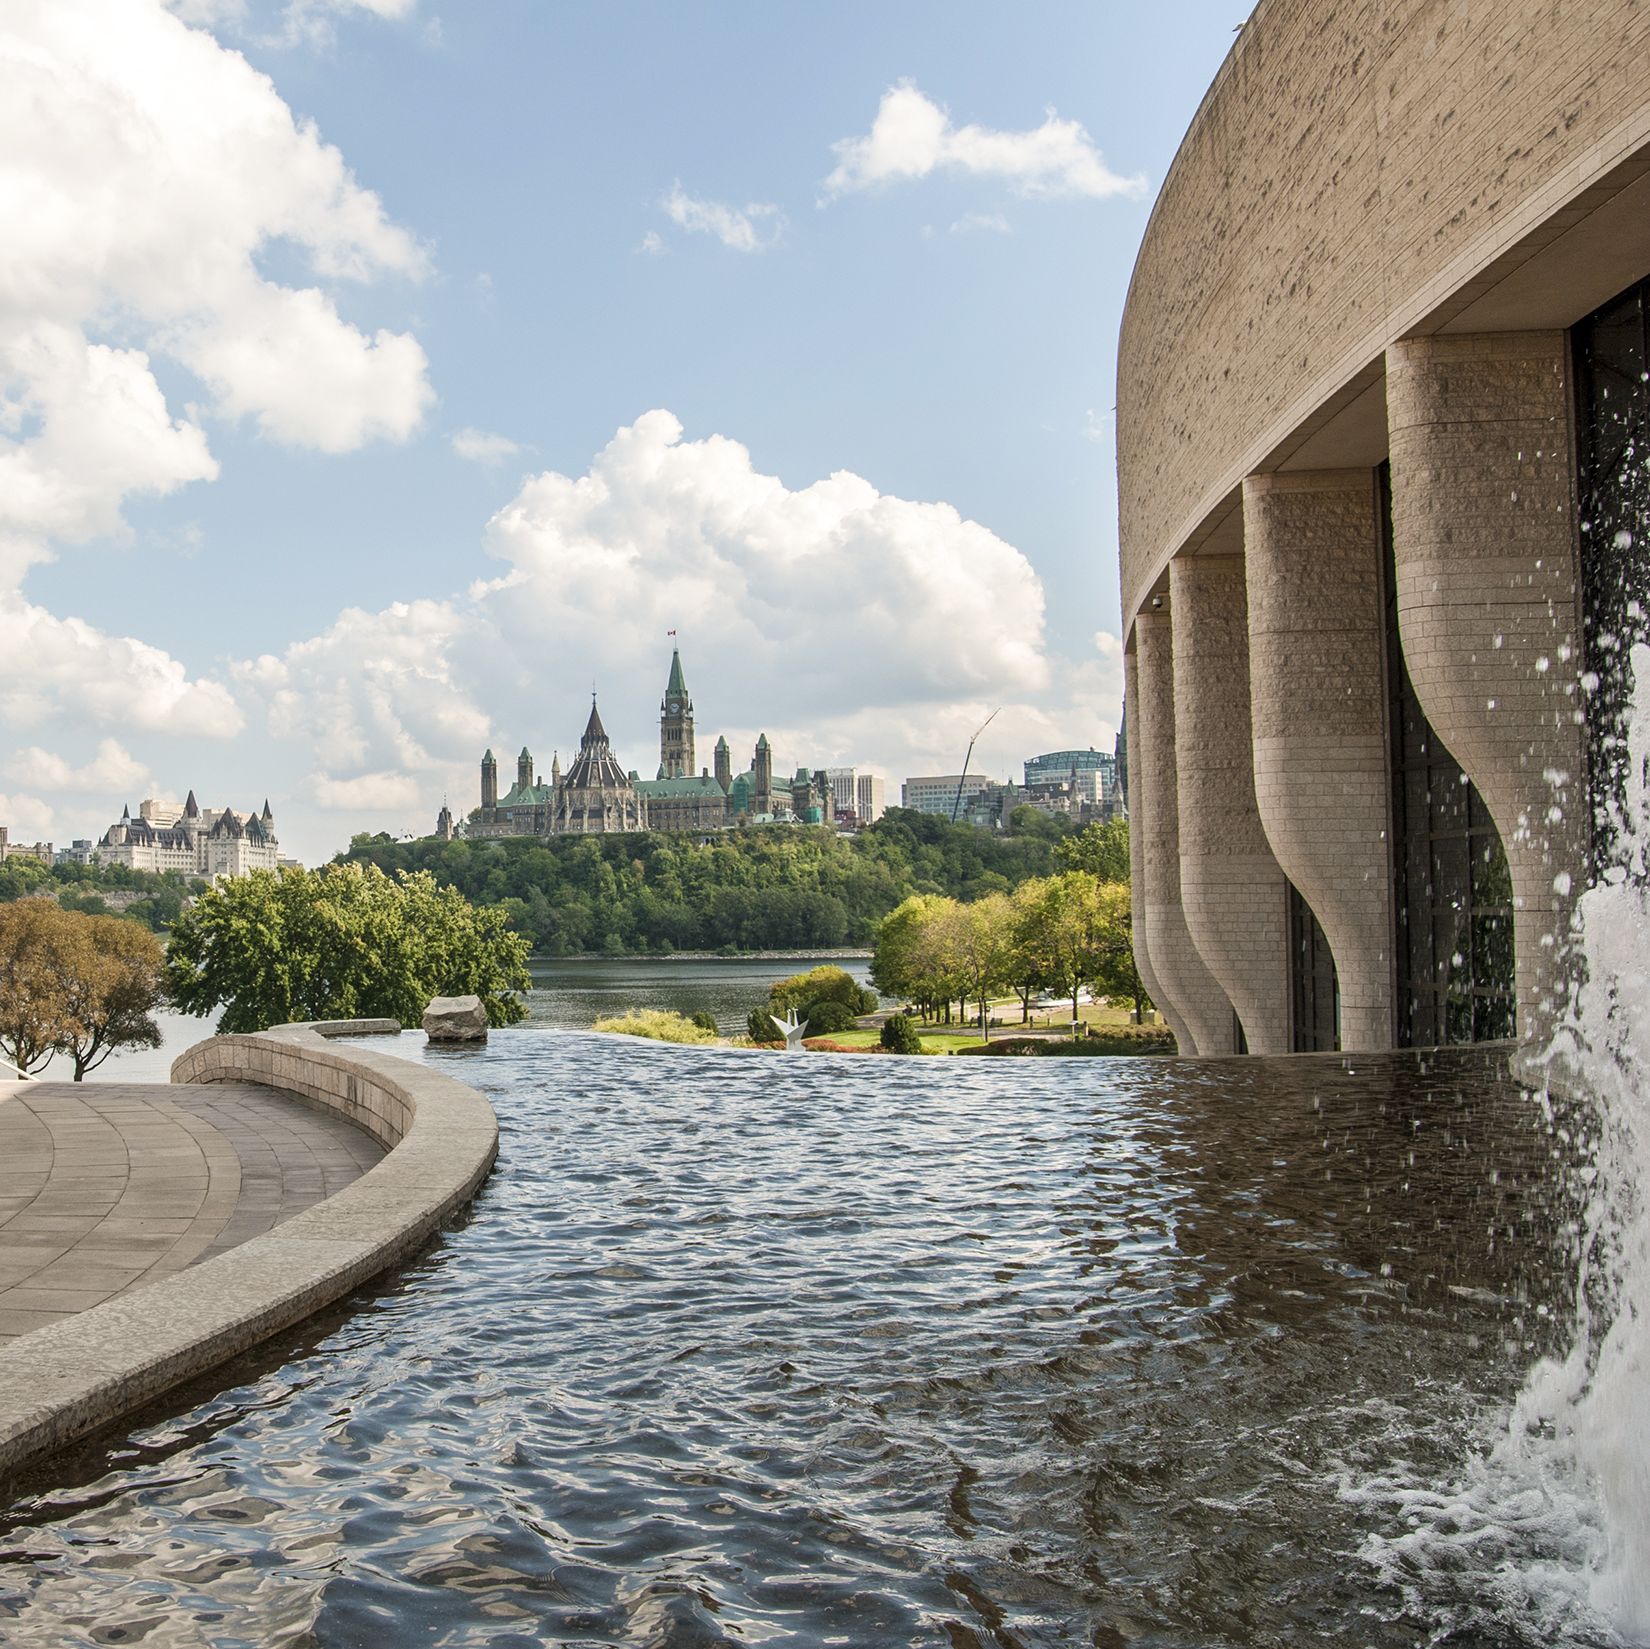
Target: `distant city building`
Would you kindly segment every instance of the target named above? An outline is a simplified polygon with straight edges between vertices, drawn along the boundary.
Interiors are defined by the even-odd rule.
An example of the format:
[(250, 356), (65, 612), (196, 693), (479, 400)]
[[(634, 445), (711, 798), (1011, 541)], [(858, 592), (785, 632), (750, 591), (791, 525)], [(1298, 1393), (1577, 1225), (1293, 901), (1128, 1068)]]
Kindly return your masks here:
[(54, 850), (51, 842), (37, 842), (33, 844), (14, 843), (9, 840), (9, 827), (0, 827), (0, 864), (11, 858), (25, 858), (34, 859), (49, 867), (54, 863)]
[(1127, 818), (1129, 812), (1128, 797), (1128, 773), (1126, 729), (1127, 721), (1127, 704), (1126, 699), (1121, 707), (1119, 724), (1115, 744), (1115, 765), (1116, 793), (1115, 816)]
[(75, 839), (69, 846), (58, 848), (55, 853), (54, 862), (60, 865), (89, 865), (95, 862), (97, 845), (94, 841), (87, 839)]
[(96, 862), (155, 872), (175, 871), (184, 875), (212, 880), (242, 876), (256, 869), (276, 869), (280, 858), (272, 814), (267, 798), (261, 812), (238, 813), (231, 809), (200, 809), (192, 789), (182, 807), (152, 798), (142, 801), (137, 819), (125, 808), (120, 821), (110, 827), (92, 852)]
[(437, 817), (435, 835), (437, 839), (449, 841), (455, 837), (455, 819), (445, 799)]
[(881, 776), (862, 773), (857, 776), (855, 810), (859, 824), (863, 826), (876, 822), (887, 810), (885, 781)]
[(825, 768), (824, 776), (831, 789), (836, 817), (839, 822), (848, 819), (860, 826), (871, 824), (886, 811), (885, 782), (880, 776), (859, 772), (851, 767)]
[[(918, 812), (941, 815), (950, 819), (956, 807), (959, 821), (983, 793), (1001, 787), (997, 781), (980, 774), (962, 774), (907, 777), (901, 786), (902, 806)], [(957, 804), (960, 786), (961, 804)]]

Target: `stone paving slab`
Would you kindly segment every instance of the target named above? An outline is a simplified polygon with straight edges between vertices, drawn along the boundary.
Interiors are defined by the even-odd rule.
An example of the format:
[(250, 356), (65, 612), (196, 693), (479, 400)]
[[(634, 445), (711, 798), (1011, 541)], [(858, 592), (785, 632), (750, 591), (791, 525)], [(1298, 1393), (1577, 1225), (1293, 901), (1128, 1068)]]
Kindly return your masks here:
[(264, 1085), (227, 1083), (198, 1088), (158, 1084), (38, 1082), (0, 1084), (0, 1345), (254, 1239), (359, 1178), (381, 1159), (384, 1147), (351, 1121)]

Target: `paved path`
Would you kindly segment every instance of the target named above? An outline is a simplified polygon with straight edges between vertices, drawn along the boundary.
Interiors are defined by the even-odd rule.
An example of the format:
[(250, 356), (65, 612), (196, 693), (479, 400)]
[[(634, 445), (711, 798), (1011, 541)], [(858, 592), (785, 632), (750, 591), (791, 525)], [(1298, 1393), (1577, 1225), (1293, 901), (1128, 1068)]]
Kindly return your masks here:
[(265, 1086), (38, 1082), (0, 1084), (0, 1344), (246, 1241), (350, 1183), (378, 1161), (383, 1148), (352, 1124)]

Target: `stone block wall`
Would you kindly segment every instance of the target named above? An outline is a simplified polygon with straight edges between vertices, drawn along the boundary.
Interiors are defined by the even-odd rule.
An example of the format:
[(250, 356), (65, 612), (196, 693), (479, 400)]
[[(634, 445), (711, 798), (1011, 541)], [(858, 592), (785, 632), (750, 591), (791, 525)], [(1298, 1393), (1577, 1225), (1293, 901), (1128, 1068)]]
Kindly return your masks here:
[(1185, 1026), (1185, 1037), (1176, 1029), (1182, 1052), (1209, 1055), (1235, 1051), (1231, 1004), (1199, 953), (1188, 930), (1181, 901), (1172, 629), (1167, 612), (1143, 614), (1136, 626), (1136, 697), (1130, 717), (1130, 775), (1139, 774), (1141, 808), (1135, 817), (1143, 848), (1143, 901), (1147, 950), (1164, 998)]
[(1389, 1048), (1393, 1041), (1390, 863), (1390, 774), (1386, 728), (1381, 542), (1374, 471), (1354, 470), (1251, 476), (1244, 487), (1245, 570), (1248, 601), (1254, 772), (1260, 818), (1276, 859), (1319, 920), (1335, 960), (1341, 995), (1341, 1046), (1351, 1051)]
[(1202, 554), (1171, 563), (1171, 614), (1182, 910), (1197, 951), (1237, 1011), (1251, 1054), (1290, 1052), (1287, 885), (1261, 826), (1255, 791), (1250, 710), (1249, 645), (1243, 558)]
[(1574, 535), (1575, 495), (1566, 340), (1561, 332), (1531, 332), (1405, 340), (1388, 353), (1388, 411), (1400, 636), (1412, 683), (1432, 726), (1479, 791), (1499, 830), (1512, 874), (1520, 1036), (1540, 1036), (1564, 995), (1568, 977), (1564, 943), (1572, 891), (1582, 884), (1588, 819), (1580, 676), (1579, 578)]

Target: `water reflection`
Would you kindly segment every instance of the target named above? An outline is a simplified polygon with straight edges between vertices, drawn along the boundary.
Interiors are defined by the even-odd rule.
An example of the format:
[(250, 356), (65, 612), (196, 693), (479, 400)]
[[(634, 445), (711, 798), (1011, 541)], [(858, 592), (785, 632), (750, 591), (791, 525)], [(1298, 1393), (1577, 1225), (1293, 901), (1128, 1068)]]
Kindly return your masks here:
[[(1507, 1087), (1494, 1055), (1218, 1062), (882, 1061), (675, 1050), (527, 1030), (446, 1059), (495, 1098), (506, 1132), (502, 1164), (469, 1225), (367, 1309), (124, 1446), (85, 1456), (70, 1486), (21, 1498), (0, 1527), (0, 1639), (23, 1646), (120, 1641), (219, 1644), (1252, 1644), (1552, 1644), (1500, 1605), (1491, 1574), (1466, 1565), (1422, 1589), (1360, 1557), (1371, 1536), (1403, 1532), (1401, 1501), (1358, 1491), (1374, 1478), (1427, 1486), (1455, 1470), (1564, 1313), (1565, 1182), (1542, 1113)], [(1557, 1634), (1580, 1644), (1613, 1641), (1577, 1608)]]

